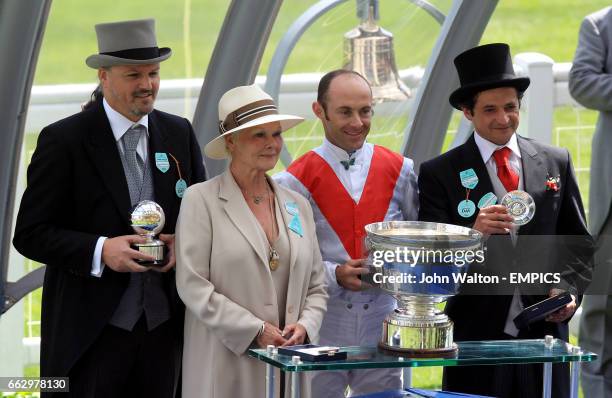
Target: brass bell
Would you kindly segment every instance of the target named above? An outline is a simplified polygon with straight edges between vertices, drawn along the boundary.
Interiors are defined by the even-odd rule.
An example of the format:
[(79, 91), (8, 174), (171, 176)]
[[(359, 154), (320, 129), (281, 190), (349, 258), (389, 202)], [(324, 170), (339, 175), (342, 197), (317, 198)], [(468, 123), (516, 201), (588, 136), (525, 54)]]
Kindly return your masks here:
[(393, 45), (393, 34), (377, 26), (378, 14), (378, 1), (365, 1), (361, 0), (358, 4), (358, 15), (361, 19), (361, 24), (344, 35), (344, 57), (343, 68), (358, 72), (368, 80), (372, 86), (373, 98), (376, 103), (388, 101), (405, 101), (411, 97), (410, 89), (400, 80), (395, 61)]

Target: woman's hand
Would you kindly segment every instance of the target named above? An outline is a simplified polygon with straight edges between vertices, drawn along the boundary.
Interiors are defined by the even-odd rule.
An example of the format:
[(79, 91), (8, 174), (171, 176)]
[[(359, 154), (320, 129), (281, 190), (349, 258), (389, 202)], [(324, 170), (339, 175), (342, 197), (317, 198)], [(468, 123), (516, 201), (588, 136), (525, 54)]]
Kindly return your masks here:
[(306, 330), (299, 322), (294, 324), (286, 325), (282, 333), (282, 337), (288, 338), (282, 346), (287, 346), (298, 345), (303, 344), (307, 336)]
[(278, 327), (268, 322), (264, 322), (264, 331), (256, 337), (256, 344), (261, 348), (265, 348), (269, 345), (273, 345), (276, 347), (283, 345), (287, 341), (282, 335), (282, 331)]

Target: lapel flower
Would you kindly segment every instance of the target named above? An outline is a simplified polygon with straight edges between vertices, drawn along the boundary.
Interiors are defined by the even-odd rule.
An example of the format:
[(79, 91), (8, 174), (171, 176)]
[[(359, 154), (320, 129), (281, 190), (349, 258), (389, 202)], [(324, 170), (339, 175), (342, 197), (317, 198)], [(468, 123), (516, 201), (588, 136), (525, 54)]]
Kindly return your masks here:
[(547, 176), (546, 185), (546, 190), (548, 191), (552, 191), (556, 192), (560, 189), (559, 185), (560, 181), (560, 176), (554, 177), (553, 177), (549, 175)]

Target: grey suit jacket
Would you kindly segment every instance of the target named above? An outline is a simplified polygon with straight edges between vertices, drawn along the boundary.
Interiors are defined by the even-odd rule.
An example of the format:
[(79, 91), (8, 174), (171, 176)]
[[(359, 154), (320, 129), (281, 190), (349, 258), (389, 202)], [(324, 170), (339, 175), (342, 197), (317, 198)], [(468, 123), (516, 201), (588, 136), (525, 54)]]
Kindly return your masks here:
[(612, 7), (607, 7), (584, 18), (580, 29), (579, 40), (570, 74), (569, 85), (570, 93), (575, 100), (585, 107), (600, 111), (592, 144), (589, 205), (589, 224), (592, 235), (599, 235), (608, 217), (612, 200), (612, 69), (612, 52), (609, 48), (612, 44)]

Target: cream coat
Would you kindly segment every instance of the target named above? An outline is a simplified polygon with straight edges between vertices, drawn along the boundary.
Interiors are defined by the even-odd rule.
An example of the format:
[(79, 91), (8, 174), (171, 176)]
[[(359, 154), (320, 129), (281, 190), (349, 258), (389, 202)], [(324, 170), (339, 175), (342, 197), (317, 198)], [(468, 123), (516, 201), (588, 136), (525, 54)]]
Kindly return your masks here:
[[(263, 397), (265, 393), (265, 364), (250, 357), (246, 353), (265, 320), (278, 326), (278, 306), (268, 262), (268, 249), (257, 230), (257, 223), (231, 173), (227, 172), (208, 181), (189, 187), (184, 196), (176, 229), (177, 281), (178, 292), (186, 306), (183, 359), (183, 398), (222, 398)], [(270, 181), (283, 216), (282, 222), (287, 227), (292, 218), (284, 206), (288, 202), (297, 202), (303, 237), (287, 228), (291, 250), (289, 284), (285, 312), (286, 324), (298, 322), (305, 327), (311, 341), (317, 341), (319, 328), (326, 309), (327, 296), (324, 281), (324, 271), (317, 241), (311, 207), (302, 196)]]

